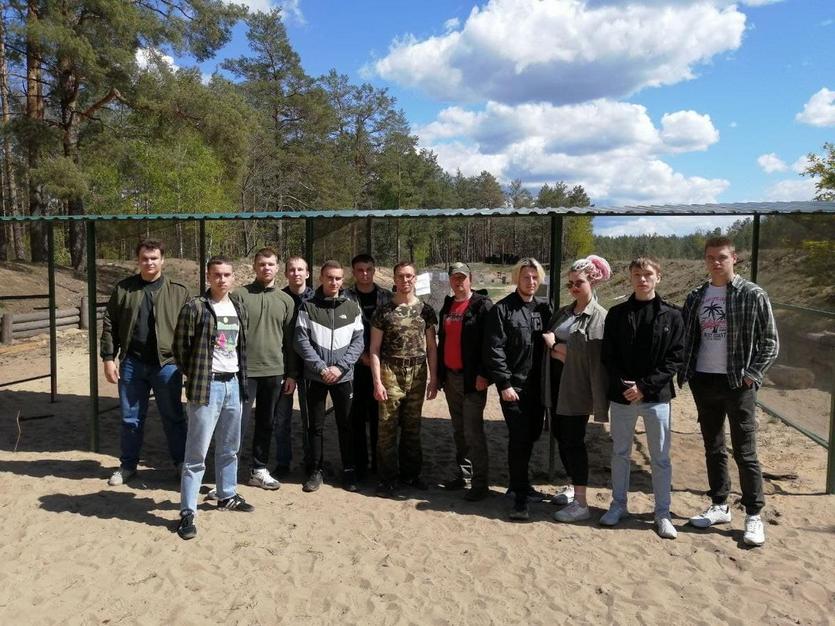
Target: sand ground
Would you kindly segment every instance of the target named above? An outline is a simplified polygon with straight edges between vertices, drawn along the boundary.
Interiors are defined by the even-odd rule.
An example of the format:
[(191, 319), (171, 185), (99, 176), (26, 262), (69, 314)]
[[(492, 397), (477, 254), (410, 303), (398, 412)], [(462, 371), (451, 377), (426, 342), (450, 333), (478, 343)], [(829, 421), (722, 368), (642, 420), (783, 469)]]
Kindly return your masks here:
[[(373, 485), (351, 494), (330, 483), (314, 494), (301, 493), (302, 472), (297, 468), (279, 491), (269, 492), (243, 485), (239, 490), (257, 509), (251, 514), (217, 512), (208, 502), (199, 508), (197, 540), (185, 543), (172, 532), (178, 513), (179, 496), (156, 412), (150, 411), (140, 477), (128, 486), (109, 488), (105, 480), (118, 464), (118, 410), (101, 415), (101, 452), (89, 452), (88, 388), (86, 334), (65, 331), (59, 342), (59, 401), (51, 405), (47, 379), (0, 388), (0, 517), (4, 538), (0, 545), (0, 624), (157, 624), (161, 623), (290, 624), (353, 623), (388, 624), (584, 623), (653, 624), (823, 624), (835, 621), (835, 496), (823, 496), (827, 451), (780, 423), (761, 414), (759, 446), (766, 479), (766, 547), (751, 550), (742, 543), (743, 512), (736, 504), (733, 523), (701, 532), (683, 524), (704, 502), (706, 483), (701, 442), (691, 397), (686, 391), (673, 402), (673, 519), (680, 532), (677, 541), (661, 540), (653, 531), (649, 460), (640, 422), (633, 459), (631, 518), (616, 529), (603, 529), (595, 523), (609, 502), (609, 442), (605, 426), (589, 426), (592, 522), (561, 526), (550, 519), (556, 507), (547, 503), (532, 505), (532, 522), (520, 524), (507, 521), (506, 431), (492, 390), (486, 420), (494, 497), (475, 504), (439, 489), (405, 492), (401, 500), (373, 498)], [(434, 485), (451, 476), (454, 449), (443, 394), (424, 408), (425, 479)], [(0, 382), (47, 372), (46, 346), (38, 342), (0, 353)], [(546, 432), (535, 450), (534, 483), (552, 493), (564, 476), (548, 482), (548, 440)], [(326, 456), (338, 467), (333, 421), (326, 429)], [(102, 409), (114, 406), (115, 388), (100, 379)], [(247, 475), (250, 434), (245, 435), (240, 477)], [(301, 460), (300, 438), (296, 427), (295, 458)]]

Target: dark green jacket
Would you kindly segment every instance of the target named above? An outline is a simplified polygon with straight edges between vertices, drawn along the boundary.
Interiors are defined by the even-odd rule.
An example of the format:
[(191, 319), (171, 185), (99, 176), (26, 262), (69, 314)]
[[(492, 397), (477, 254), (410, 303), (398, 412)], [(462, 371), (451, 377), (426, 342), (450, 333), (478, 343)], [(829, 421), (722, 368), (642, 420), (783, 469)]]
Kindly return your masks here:
[(293, 348), (293, 336), (295, 313), (294, 300), (280, 289), (266, 288), (256, 281), (234, 291), (231, 297), (241, 302), (246, 309), (248, 318), (247, 327), (247, 377), (284, 376), (299, 379), (300, 360)]
[[(144, 294), (144, 282), (138, 273), (119, 282), (113, 291), (104, 314), (102, 333), (100, 343), (100, 356), (105, 361), (124, 358), (134, 332), (134, 328)], [(163, 283), (159, 290), (154, 293), (154, 309), (155, 329), (160, 367), (174, 362), (172, 347), (175, 328), (180, 310), (189, 297), (189, 291), (183, 284), (169, 280), (164, 274), (160, 279)]]

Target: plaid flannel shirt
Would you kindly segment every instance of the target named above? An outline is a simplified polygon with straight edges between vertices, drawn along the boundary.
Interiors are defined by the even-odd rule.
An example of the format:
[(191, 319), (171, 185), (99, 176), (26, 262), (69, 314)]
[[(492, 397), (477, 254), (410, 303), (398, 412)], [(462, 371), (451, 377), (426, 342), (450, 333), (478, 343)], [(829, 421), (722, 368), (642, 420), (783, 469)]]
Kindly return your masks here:
[[(776, 360), (779, 350), (779, 339), (769, 299), (765, 291), (754, 283), (736, 275), (727, 286), (726, 306), (727, 328), (727, 373), (729, 386), (734, 389), (742, 387), (744, 377), (751, 379), (758, 388), (762, 384), (765, 372)], [(681, 387), (694, 373), (702, 334), (699, 312), (709, 283), (705, 283), (687, 296), (683, 310), (683, 316), (686, 323), (684, 365), (678, 376), (678, 382)]]
[[(213, 353), (216, 337), (217, 322), (215, 313), (209, 302), (209, 292), (203, 295), (191, 298), (181, 309), (175, 331), (173, 348), (175, 361), (185, 377), (186, 397), (190, 402), (203, 405), (209, 405)], [(246, 333), (247, 317), (245, 308), (233, 297), (231, 300), (239, 318), (239, 331), (237, 347), (238, 363), (238, 378), (242, 400), (247, 400), (246, 359)]]

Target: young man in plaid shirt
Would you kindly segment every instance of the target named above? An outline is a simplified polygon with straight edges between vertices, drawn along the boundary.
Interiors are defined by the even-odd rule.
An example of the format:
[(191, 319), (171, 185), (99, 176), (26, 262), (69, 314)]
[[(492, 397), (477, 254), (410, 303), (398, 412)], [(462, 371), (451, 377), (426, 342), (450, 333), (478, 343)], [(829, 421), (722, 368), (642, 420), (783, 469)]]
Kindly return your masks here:
[(686, 326), (684, 367), (679, 376), (680, 385), (689, 380), (704, 441), (711, 505), (702, 513), (691, 518), (690, 525), (700, 528), (731, 521), (731, 511), (726, 501), (730, 490), (724, 431), (725, 416), (729, 421), (734, 460), (738, 466), (742, 495), (742, 503), (746, 510), (744, 543), (758, 547), (766, 541), (760, 511), (764, 505), (761, 469), (757, 458), (755, 405), (757, 388), (762, 385), (765, 372), (777, 358), (779, 347), (778, 336), (768, 296), (762, 288), (736, 274), (733, 268), (738, 259), (732, 242), (728, 237), (711, 237), (705, 243), (705, 263), (711, 280), (688, 294), (683, 311)]
[(207, 263), (208, 290), (204, 295), (193, 298), (184, 305), (180, 313), (174, 336), (174, 353), (176, 362), (186, 378), (188, 429), (181, 485), (181, 516), (177, 531), (182, 539), (193, 539), (198, 532), (194, 523), (198, 494), (205, 470), (205, 458), (213, 435), (215, 443), (215, 470), (219, 510), (253, 511), (253, 507), (237, 494), (238, 451), (240, 446), (242, 402), (247, 395), (246, 362), (246, 310), (239, 302), (228, 297), (234, 283), (234, 271), (230, 260), (215, 255)]

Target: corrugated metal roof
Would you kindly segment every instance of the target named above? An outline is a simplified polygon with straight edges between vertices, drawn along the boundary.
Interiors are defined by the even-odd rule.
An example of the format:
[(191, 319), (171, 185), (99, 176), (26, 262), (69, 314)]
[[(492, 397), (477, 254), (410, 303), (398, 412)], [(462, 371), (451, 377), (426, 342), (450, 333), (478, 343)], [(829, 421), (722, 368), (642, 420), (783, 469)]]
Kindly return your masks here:
[(800, 202), (763, 202), (700, 204), (601, 206), (515, 209), (509, 208), (406, 209), (362, 210), (353, 209), (230, 213), (199, 213), (159, 214), (16, 216), (0, 216), (0, 222), (48, 222), (93, 221), (202, 220), (301, 219), (415, 218), (436, 217), (525, 216), (542, 215), (642, 216), (651, 215), (664, 216), (687, 215), (756, 215), (835, 213), (835, 202), (804, 201)]

